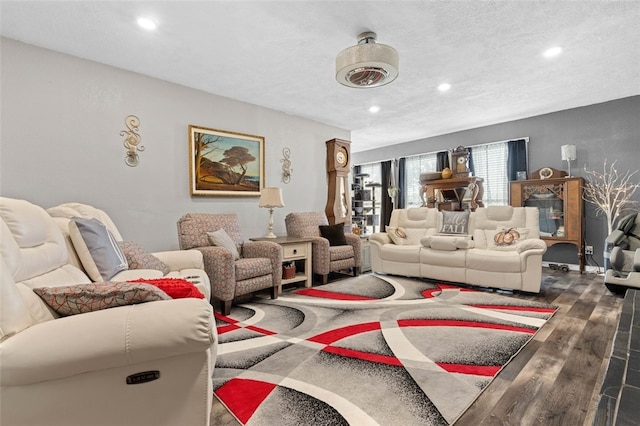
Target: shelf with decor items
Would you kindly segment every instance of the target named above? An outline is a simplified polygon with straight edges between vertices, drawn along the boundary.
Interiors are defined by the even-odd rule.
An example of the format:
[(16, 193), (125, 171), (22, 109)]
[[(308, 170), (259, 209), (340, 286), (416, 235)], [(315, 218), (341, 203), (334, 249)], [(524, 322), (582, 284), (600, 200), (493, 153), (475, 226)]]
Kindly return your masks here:
[(365, 178), (369, 177), (369, 174), (364, 173), (354, 175), (354, 183), (352, 184), (353, 196), (351, 197), (352, 203), (352, 221), (353, 225), (352, 229), (358, 229), (361, 235), (367, 235), (369, 231), (376, 232), (376, 227), (379, 226), (379, 217), (381, 210), (381, 203), (376, 197), (376, 189), (382, 186), (379, 183), (365, 182)]
[(565, 172), (546, 167), (531, 174), (530, 180), (510, 181), (510, 204), (515, 207), (531, 206), (539, 208), (540, 237), (548, 247), (561, 243), (572, 244), (577, 248), (580, 273), (584, 272), (584, 235), (583, 178), (579, 177), (567, 177)]

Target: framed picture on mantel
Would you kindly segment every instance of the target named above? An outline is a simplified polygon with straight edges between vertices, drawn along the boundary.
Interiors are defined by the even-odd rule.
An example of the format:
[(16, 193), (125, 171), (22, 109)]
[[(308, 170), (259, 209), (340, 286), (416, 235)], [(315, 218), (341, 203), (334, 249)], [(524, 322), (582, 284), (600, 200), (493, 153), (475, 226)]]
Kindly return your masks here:
[(192, 196), (244, 196), (259, 197), (265, 181), (265, 158), (264, 137), (189, 125), (189, 158), (190, 190)]

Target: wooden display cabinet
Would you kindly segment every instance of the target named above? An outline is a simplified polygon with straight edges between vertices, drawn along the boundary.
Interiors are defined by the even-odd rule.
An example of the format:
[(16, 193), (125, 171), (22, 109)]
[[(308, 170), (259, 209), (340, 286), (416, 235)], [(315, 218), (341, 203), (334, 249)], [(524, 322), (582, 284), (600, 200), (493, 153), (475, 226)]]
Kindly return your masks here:
[[(565, 177), (566, 173), (550, 168), (545, 168), (533, 173), (531, 180), (510, 181), (510, 204), (515, 207), (527, 206), (538, 207), (540, 218), (540, 238), (550, 247), (559, 243), (565, 243), (575, 245), (578, 252), (578, 260), (580, 272), (584, 273), (584, 221), (583, 198), (583, 177)], [(548, 176), (545, 178), (538, 178), (541, 176)]]

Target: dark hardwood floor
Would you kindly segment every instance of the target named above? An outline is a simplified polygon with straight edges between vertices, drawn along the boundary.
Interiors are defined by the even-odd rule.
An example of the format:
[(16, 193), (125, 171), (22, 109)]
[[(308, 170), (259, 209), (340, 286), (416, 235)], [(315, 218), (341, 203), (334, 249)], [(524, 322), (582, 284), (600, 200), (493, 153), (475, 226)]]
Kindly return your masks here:
[[(559, 308), (555, 314), (523, 349), (498, 375), (466, 412), (456, 421), (455, 426), (504, 425), (554, 425), (571, 426), (592, 424), (623, 300), (622, 296), (611, 294), (603, 284), (603, 277), (588, 273), (554, 271), (544, 268), (542, 290), (539, 294), (514, 294), (509, 296), (553, 304)], [(235, 425), (239, 424), (214, 396), (211, 425)]]

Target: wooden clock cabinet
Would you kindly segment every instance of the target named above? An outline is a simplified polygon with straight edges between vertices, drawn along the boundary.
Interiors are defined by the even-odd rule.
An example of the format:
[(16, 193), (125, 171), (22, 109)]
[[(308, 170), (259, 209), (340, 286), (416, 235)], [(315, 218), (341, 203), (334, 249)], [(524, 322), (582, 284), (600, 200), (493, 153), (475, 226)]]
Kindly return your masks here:
[(579, 267), (580, 273), (584, 272), (584, 225), (583, 192), (583, 177), (566, 177), (566, 173), (552, 168), (543, 168), (531, 174), (531, 180), (510, 181), (510, 204), (515, 207), (528, 206), (538, 207), (540, 216), (540, 238), (545, 241), (548, 247), (561, 243), (573, 244), (577, 249)]

